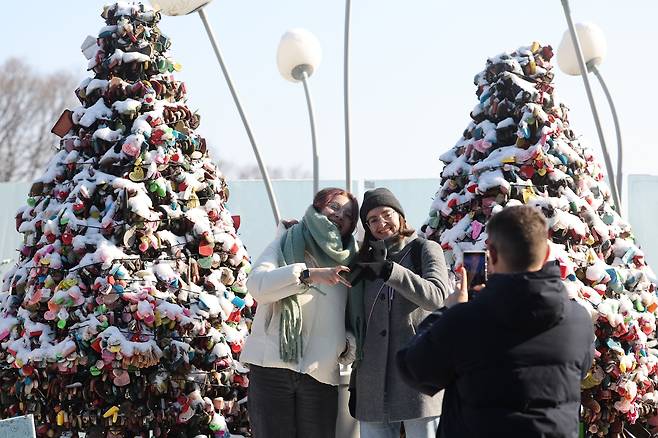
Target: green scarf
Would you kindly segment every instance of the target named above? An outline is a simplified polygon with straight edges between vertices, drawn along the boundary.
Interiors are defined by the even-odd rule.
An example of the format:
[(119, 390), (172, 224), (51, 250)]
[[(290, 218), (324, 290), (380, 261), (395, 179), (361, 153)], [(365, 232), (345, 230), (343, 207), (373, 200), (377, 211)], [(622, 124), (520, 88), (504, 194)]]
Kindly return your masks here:
[[(305, 256), (307, 252), (315, 259), (318, 267), (328, 267), (340, 265), (348, 265), (356, 254), (356, 247), (355, 240), (351, 236), (346, 248), (344, 248), (340, 232), (336, 226), (325, 216), (317, 212), (314, 207), (310, 205), (301, 221), (288, 229), (282, 237), (281, 243), (280, 266), (305, 262)], [(302, 356), (302, 312), (296, 293), (279, 301), (281, 310), (280, 323), (280, 357), (285, 362), (297, 362)]]

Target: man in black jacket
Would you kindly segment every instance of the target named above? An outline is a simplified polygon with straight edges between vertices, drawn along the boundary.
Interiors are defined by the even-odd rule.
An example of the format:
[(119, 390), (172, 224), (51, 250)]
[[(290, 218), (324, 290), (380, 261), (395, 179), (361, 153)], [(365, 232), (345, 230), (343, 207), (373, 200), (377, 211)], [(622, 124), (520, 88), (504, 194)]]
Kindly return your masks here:
[(544, 265), (548, 257), (547, 224), (539, 210), (529, 206), (506, 208), (492, 217), (487, 226), (489, 259), (492, 274), (485, 288), (469, 303), (465, 286), (449, 301), (460, 303), (446, 310), (414, 338), (408, 347), (398, 353), (398, 365), (408, 384), (429, 395), (446, 388), (442, 416), (437, 436), (443, 438), (498, 437), (578, 437), (580, 399), (580, 383), (592, 364), (594, 335), (591, 318), (585, 309), (569, 298), (561, 279), (559, 267), (554, 263)]

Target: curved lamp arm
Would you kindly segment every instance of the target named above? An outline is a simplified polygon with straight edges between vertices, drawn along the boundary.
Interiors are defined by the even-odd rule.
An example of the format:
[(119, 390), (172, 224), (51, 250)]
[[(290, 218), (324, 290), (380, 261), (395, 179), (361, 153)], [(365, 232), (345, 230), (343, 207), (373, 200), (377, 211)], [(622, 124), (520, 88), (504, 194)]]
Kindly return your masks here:
[(319, 157), (316, 138), (315, 121), (311, 96), (308, 84), (308, 78), (318, 69), (322, 56), (322, 52), (319, 41), (312, 33), (304, 29), (297, 28), (288, 30), (282, 37), (277, 50), (277, 66), (283, 78), (292, 82), (302, 82), (304, 87), (308, 110), (311, 131), (313, 168), (313, 192), (314, 196), (319, 190)]
[(596, 64), (588, 64), (588, 68), (598, 79), (610, 106), (612, 116), (616, 131), (617, 147), (617, 158), (616, 181), (617, 188), (620, 199), (622, 202), (623, 174), (623, 156), (622, 139), (619, 122), (616, 109), (612, 97), (606, 84)]
[(562, 5), (573, 43), (577, 60), (586, 91), (592, 113), (595, 123), (604, 158), (606, 169), (610, 183), (610, 187), (614, 205), (617, 213), (621, 214), (619, 197), (617, 191), (617, 186), (613, 169), (605, 141), (600, 120), (589, 81), (586, 67), (577, 33), (571, 16), (569, 2), (568, 0), (561, 0)]
[(246, 131), (259, 167), (266, 189), (276, 224), (280, 223), (280, 213), (278, 207), (276, 198), (273, 190), (268, 172), (264, 164), (254, 137), (236, 91), (234, 87), (229, 73), (223, 61), (222, 54), (212, 29), (208, 21), (204, 11), (202, 8), (197, 11), (203, 23), (219, 63), (240, 116)]
[(319, 190), (319, 156), (317, 147), (314, 112), (313, 109), (312, 101), (307, 79), (308, 79), (308, 73), (303, 69), (301, 75), (301, 80), (303, 84), (307, 103), (311, 133), (312, 143), (313, 165), (313, 190), (314, 196)]

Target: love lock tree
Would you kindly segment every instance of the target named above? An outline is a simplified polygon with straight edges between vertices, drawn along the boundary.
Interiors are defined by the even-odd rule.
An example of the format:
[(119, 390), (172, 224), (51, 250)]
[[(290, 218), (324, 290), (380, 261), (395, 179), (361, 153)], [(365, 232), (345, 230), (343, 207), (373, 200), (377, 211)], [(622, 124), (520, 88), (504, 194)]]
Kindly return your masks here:
[(440, 157), (445, 166), (442, 172), (442, 184), (437, 193), (424, 229), (427, 236), (441, 243), (448, 259), (454, 265), (462, 264), (464, 250), (481, 250), (485, 248), (486, 233), (485, 226), (491, 216), (507, 206), (529, 204), (541, 209), (549, 222), (552, 256), (560, 265), (563, 280), (570, 295), (588, 309), (595, 323), (596, 343), (595, 363), (582, 384), (582, 419), (586, 436), (619, 436), (625, 428), (656, 426), (658, 401), (658, 353), (655, 332), (658, 307), (655, 276), (634, 239), (631, 228), (613, 208), (610, 192), (599, 165), (592, 152), (576, 137), (569, 124), (568, 109), (554, 94), (551, 46), (533, 45), (489, 59), (484, 70), (475, 76), (478, 102), (470, 115), (472, 120), (455, 146)]
[(170, 40), (158, 30), (159, 14), (142, 4), (120, 3), (104, 7), (102, 15), (106, 23), (96, 38), (88, 38), (82, 46), (94, 76), (84, 80), (75, 92), (82, 105), (63, 114), (53, 130), (62, 137), (58, 151), (32, 186), (27, 203), (16, 215), (17, 230), (24, 235), (18, 264), (6, 275), (0, 300), (0, 405), (3, 418), (25, 413), (35, 414), (38, 436), (51, 437), (122, 437), (228, 437), (230, 431), (249, 435), (244, 401), (248, 382), (247, 369), (237, 360), (256, 305), (244, 286), (250, 266), (246, 250), (235, 232), (238, 224), (224, 207), (229, 195), (226, 182), (209, 157), (205, 140), (195, 132), (201, 119), (185, 105), (186, 87), (171, 74), (181, 68), (168, 54)]

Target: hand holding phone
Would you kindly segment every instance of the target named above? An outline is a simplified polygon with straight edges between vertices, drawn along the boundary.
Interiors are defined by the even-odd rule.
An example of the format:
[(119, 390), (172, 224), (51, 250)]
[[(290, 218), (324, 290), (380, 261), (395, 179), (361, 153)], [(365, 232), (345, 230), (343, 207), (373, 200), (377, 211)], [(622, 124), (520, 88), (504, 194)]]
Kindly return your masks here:
[(387, 256), (387, 251), (386, 244), (384, 240), (373, 240), (371, 243), (371, 253), (373, 262), (378, 262), (386, 260)]
[(463, 265), (466, 271), (467, 278), (466, 279), (467, 288), (469, 292), (469, 297), (470, 299), (473, 287), (480, 285), (485, 284), (487, 280), (487, 257), (485, 251), (465, 251), (463, 255)]

